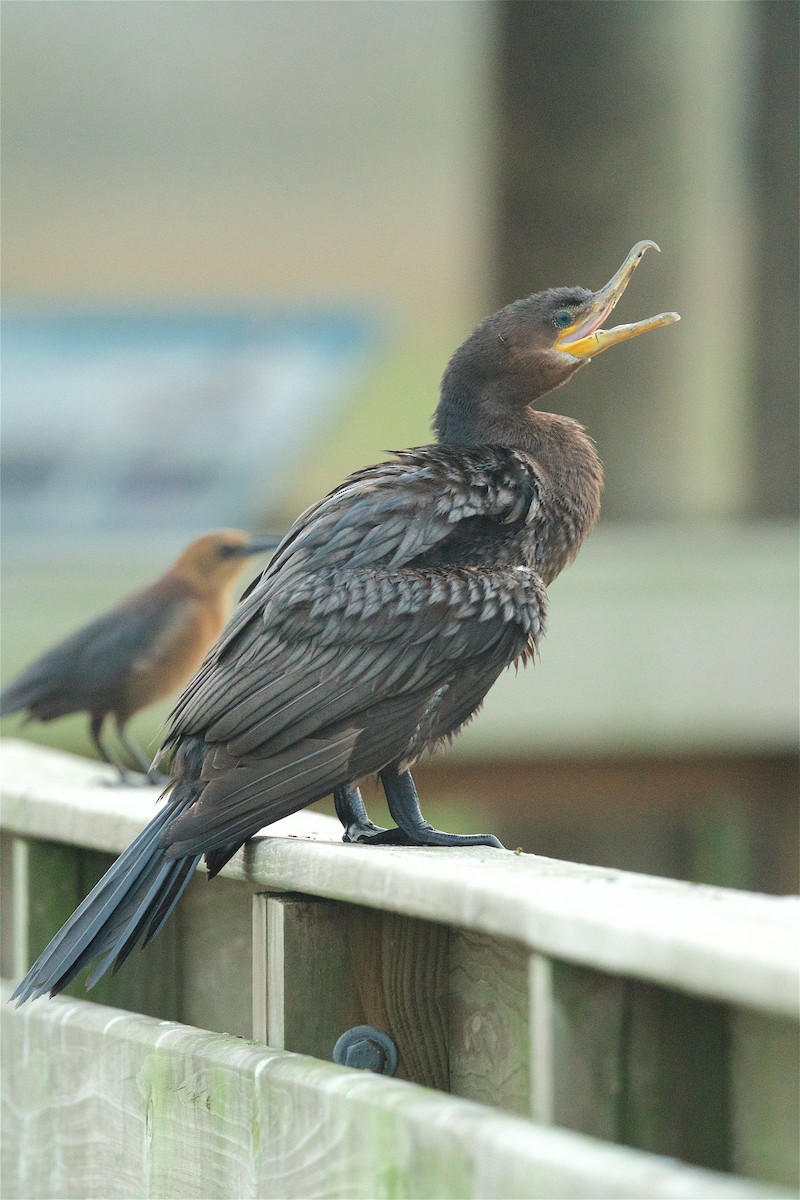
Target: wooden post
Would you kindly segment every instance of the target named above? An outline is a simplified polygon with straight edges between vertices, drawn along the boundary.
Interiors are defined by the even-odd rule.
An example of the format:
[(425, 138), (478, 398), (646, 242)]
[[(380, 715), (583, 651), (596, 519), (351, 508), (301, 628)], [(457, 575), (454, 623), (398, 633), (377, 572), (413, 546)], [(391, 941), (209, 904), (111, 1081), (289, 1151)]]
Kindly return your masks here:
[(722, 1171), (731, 1169), (730, 1089), (729, 1084), (728, 1013), (725, 1006), (645, 983), (559, 962), (553, 970), (553, 1060), (557, 1065), (552, 1117), (557, 1125)]
[(747, 443), (752, 415), (752, 349), (748, 335), (753, 301), (750, 119), (758, 5), (598, 3), (582, 0), (505, 1), (494, 6), (499, 34), (496, 42), (498, 191), (497, 214), (498, 304), (555, 284), (601, 285), (637, 238), (654, 237), (666, 253), (637, 273), (621, 321), (675, 307), (684, 319), (677, 329), (617, 353), (580, 374), (561, 403), (592, 430), (608, 470), (603, 512), (614, 517), (736, 516), (747, 509), (753, 489)]
[(555, 1069), (553, 1040), (555, 1016), (553, 1004), (553, 963), (547, 956), (536, 953), (530, 957), (530, 1047), (531, 1111), (533, 1118), (546, 1124), (552, 1124), (555, 1116)]
[(448, 1025), (450, 1090), (452, 1094), (522, 1115), (530, 1113), (531, 1099), (529, 982), (526, 949), (515, 942), (461, 930), (451, 930), (449, 941), (449, 986)]
[(399, 1057), (397, 1077), (448, 1090), (448, 1053), (445, 1015), (447, 998), (447, 929), (431, 923), (308, 897), (266, 894), (254, 897), (254, 1036), (266, 1034), (268, 1045), (330, 1060), (337, 1037), (355, 1025), (369, 1024), (387, 1033), (396, 1043)]
[(340, 1034), (353, 1025), (363, 1023), (352, 976), (347, 940), (346, 906), (309, 897), (289, 894), (262, 894), (253, 896), (253, 1036), (276, 1049), (289, 1050), (331, 1061), (333, 1047)]
[(24, 839), (3, 835), (0, 839), (0, 883), (2, 887), (2, 903), (0, 907), (0, 974), (7, 978), (20, 978), (25, 972), (29, 963), (28, 950), (28, 859), (27, 844)]
[(795, 1021), (766, 1015), (753, 1010), (739, 1009), (731, 1011), (731, 1082), (732, 1098), (733, 1168), (739, 1174), (765, 1179), (777, 1184), (796, 1188), (800, 1177), (800, 1145), (798, 1141), (800, 1082), (800, 1029)]
[[(169, 925), (174, 923), (171, 951), (178, 957), (165, 965), (162, 959), (161, 967), (171, 972), (176, 981), (178, 1020), (200, 1028), (249, 1038), (252, 1034), (250, 991), (252, 890), (225, 878), (208, 879), (202, 870), (191, 881)], [(150, 945), (134, 966), (135, 970), (152, 951)], [(157, 946), (166, 928), (153, 945)]]

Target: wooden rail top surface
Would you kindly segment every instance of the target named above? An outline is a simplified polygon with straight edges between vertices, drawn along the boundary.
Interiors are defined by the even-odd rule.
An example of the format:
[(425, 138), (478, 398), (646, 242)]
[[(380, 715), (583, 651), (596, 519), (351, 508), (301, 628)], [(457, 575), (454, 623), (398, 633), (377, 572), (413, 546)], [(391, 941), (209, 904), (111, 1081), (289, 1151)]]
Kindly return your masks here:
[[(303, 811), (276, 823), (244, 847), (222, 873), (259, 889), (298, 892), (395, 912), (513, 940), (532, 950), (598, 969), (669, 985), (695, 994), (789, 1016), (797, 1015), (800, 947), (800, 899), (737, 892), (485, 848), (443, 849), (343, 845), (338, 821), (313, 812)], [(110, 787), (116, 774), (102, 764), (9, 739), (2, 744), (2, 831), (8, 834), (60, 842), (115, 853), (122, 851), (152, 816), (159, 790)]]

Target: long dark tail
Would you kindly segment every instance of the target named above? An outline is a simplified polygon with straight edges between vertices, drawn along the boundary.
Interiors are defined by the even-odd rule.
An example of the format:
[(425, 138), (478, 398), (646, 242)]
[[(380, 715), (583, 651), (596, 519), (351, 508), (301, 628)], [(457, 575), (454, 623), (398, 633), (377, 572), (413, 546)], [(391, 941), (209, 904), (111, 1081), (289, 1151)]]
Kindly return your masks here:
[(0, 716), (6, 716), (26, 709), (34, 703), (39, 693), (29, 686), (27, 679), (13, 681), (0, 692)]
[(0, 691), (0, 715), (4, 716), (28, 709), (29, 716), (45, 721), (80, 710), (85, 706), (81, 688), (76, 689), (74, 680), (75, 656), (72, 651), (73, 638), (67, 643), (59, 644), (24, 669)]
[(203, 855), (167, 859), (159, 841), (162, 830), (194, 801), (197, 788), (185, 783), (175, 786), (164, 807), (114, 863), (37, 959), (12, 996), (19, 1004), (30, 998), (58, 994), (91, 960), (100, 959), (86, 982), (90, 988), (110, 969), (116, 970), (137, 945), (144, 946), (158, 933), (174, 908)]

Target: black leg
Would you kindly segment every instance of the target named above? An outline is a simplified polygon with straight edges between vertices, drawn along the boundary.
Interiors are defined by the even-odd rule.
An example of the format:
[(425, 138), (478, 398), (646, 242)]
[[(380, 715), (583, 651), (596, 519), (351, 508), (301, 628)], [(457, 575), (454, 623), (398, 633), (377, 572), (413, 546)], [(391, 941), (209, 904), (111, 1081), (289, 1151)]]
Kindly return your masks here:
[(416, 789), (409, 771), (398, 774), (394, 768), (389, 767), (380, 772), (391, 816), (414, 844), (436, 846), (460, 846), (483, 845), (499, 848), (503, 848), (498, 839), (492, 835), (463, 835), (451, 834), (435, 829), (422, 816)]
[(104, 717), (91, 716), (90, 730), (93, 741), (102, 759), (117, 770), (119, 774), (119, 784), (124, 785), (131, 785), (136, 783), (137, 779), (120, 760), (115, 757), (106, 741), (102, 737), (102, 728)]
[(152, 767), (150, 762), (133, 738), (127, 733), (124, 723), (117, 721), (117, 730), (120, 741), (145, 776), (148, 783), (156, 785), (165, 785), (170, 782), (170, 778)]
[(336, 813), (344, 828), (343, 841), (352, 843), (363, 842), (378, 844), (412, 844), (412, 840), (401, 829), (386, 829), (375, 824), (369, 819), (359, 788), (343, 785), (334, 790), (333, 796)]

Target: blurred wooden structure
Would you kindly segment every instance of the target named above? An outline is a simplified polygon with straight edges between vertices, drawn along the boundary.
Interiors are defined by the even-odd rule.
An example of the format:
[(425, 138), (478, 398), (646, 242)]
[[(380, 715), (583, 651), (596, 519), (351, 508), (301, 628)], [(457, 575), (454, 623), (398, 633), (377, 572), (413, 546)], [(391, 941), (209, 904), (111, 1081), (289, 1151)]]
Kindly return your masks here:
[(766, 517), (796, 519), (800, 443), (797, 406), (800, 300), (797, 287), (800, 185), (800, 117), (797, 104), (800, 9), (776, 0), (755, 4), (597, 4), (590, 0), (504, 0), (490, 7), (496, 24), (493, 85), (497, 131), (492, 160), (497, 203), (491, 215), (495, 305), (558, 281), (595, 287), (609, 277), (628, 245), (644, 235), (655, 238), (665, 253), (640, 273), (619, 311), (632, 316), (674, 308), (683, 316), (679, 330), (616, 355), (580, 375), (558, 397), (559, 409), (582, 419), (595, 437), (607, 468), (605, 516), (624, 520)]
[[(337, 822), (303, 811), (247, 845), (211, 887), (198, 875), (160, 939), (84, 1000), (41, 1001), (17, 1011), (4, 1005), (4, 1197), (125, 1197), (512, 1197), (604, 1196), (780, 1197), (797, 1183), (798, 943), (800, 901), (659, 880), (511, 853), (343, 846)], [(3, 753), (3, 976), (18, 977), (109, 863), (150, 817), (156, 792), (111, 791), (106, 767), (20, 743), (5, 743)], [(400, 1052), (397, 1080), (366, 1075), (330, 1064), (332, 1044), (344, 1030), (364, 1022), (389, 1032)]]

